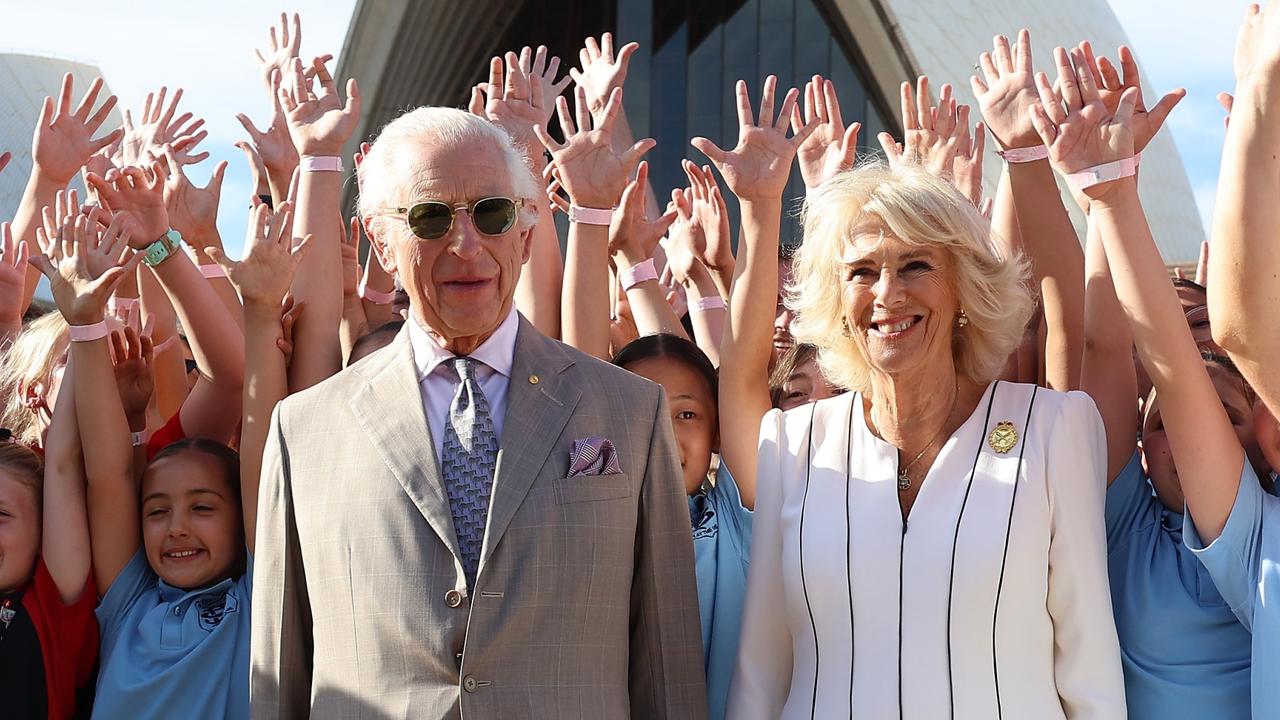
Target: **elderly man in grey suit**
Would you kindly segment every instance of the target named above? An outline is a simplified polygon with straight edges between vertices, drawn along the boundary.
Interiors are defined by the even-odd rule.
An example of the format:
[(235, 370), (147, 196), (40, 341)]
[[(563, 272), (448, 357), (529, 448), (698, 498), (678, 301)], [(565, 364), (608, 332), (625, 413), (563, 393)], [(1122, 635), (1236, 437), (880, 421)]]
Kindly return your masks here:
[(516, 312), (512, 299), (522, 265), (528, 258), (540, 187), (506, 134), (485, 120), (451, 108), (419, 108), (386, 126), (361, 166), (361, 210), (380, 260), (399, 276), (411, 299), (411, 316), (392, 344), (332, 378), (283, 401), (274, 416), (263, 467), (254, 583), (251, 700), (253, 717), (596, 718), (702, 718), (706, 707), (690, 524), (666, 402), (658, 386), (547, 338)]

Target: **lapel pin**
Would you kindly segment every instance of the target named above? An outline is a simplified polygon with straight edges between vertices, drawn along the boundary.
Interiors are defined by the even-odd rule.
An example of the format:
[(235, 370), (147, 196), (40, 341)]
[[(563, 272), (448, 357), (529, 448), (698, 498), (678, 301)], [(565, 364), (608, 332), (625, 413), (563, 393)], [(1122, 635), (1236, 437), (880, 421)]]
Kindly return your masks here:
[(1018, 443), (1018, 434), (1015, 427), (1011, 421), (1006, 420), (999, 422), (988, 438), (988, 443), (992, 449), (1001, 454), (1007, 453)]
[(531, 374), (528, 379), (528, 382), (532, 385), (537, 385), (540, 381), (539, 377), (535, 374)]

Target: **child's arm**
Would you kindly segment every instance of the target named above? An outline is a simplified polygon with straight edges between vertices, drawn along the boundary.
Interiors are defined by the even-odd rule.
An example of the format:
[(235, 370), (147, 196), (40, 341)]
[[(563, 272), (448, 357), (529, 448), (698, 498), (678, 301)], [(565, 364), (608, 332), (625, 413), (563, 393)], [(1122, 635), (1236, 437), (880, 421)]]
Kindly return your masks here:
[[(99, 592), (104, 594), (141, 545), (139, 498), (132, 470), (132, 451), (127, 421), (115, 380), (104, 321), (106, 302), (114, 288), (141, 261), (141, 255), (130, 255), (125, 247), (113, 266), (95, 280), (89, 271), (85, 250), (90, 234), (98, 230), (82, 215), (71, 225), (61, 227), (58, 240), (47, 245), (51, 253), (32, 258), (32, 262), (48, 279), (59, 310), (72, 327), (73, 338), (68, 366), (78, 418), (93, 418), (80, 427), (88, 486), (88, 514), (95, 582)], [(111, 243), (127, 228), (128, 218), (117, 213), (101, 242)], [(93, 340), (75, 341), (75, 335), (100, 326)]]
[(83, 460), (80, 441), (74, 392), (76, 374), (70, 363), (65, 370), (55, 405), (55, 410), (44, 442), (45, 460), (41, 556), (65, 604), (70, 605), (82, 595), (91, 568), (90, 545)]
[[(620, 202), (617, 218), (611, 228), (609, 244), (616, 266), (625, 277), (627, 270), (644, 266), (649, 261), (651, 267), (657, 245), (677, 216), (676, 209), (671, 209), (651, 222), (646, 207), (645, 194), (648, 178), (648, 164), (642, 161), (634, 179), (628, 184)], [(624, 286), (631, 312), (640, 336), (657, 333), (671, 334), (687, 339), (685, 331), (666, 299), (666, 291), (659, 282), (655, 268), (654, 277)]]
[[(1090, 200), (1090, 216), (1097, 221), (1119, 300), (1129, 319), (1141, 358), (1160, 396), (1161, 412), (1188, 508), (1204, 543), (1210, 543), (1220, 535), (1233, 506), (1240, 482), (1244, 452), (1206, 372), (1142, 210), (1135, 179), (1131, 176), (1089, 187), (1084, 191)], [(1133, 158), (1134, 141), (1133, 118), (1138, 90), (1126, 90), (1114, 115), (1101, 102), (1093, 76), (1084, 66), (1084, 52), (1055, 50), (1062, 95), (1067, 111), (1057, 102), (1047, 77), (1040, 73), (1036, 81), (1045, 104), (1033, 107), (1032, 118), (1054, 161), (1064, 173), (1069, 174)]]

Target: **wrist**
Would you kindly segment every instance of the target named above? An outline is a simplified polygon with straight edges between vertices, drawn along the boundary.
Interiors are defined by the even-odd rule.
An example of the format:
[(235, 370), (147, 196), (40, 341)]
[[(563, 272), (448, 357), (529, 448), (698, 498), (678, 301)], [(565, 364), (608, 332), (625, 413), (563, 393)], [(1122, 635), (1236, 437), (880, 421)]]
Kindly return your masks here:
[(244, 296), (242, 300), (243, 311), (246, 322), (257, 320), (263, 320), (276, 323), (280, 323), (282, 300), (278, 299)]
[(618, 247), (614, 253), (617, 267), (623, 269), (639, 265), (649, 260), (652, 260), (652, 254), (644, 252), (638, 248), (624, 245)]
[(1093, 186), (1085, 189), (1084, 194), (1089, 200), (1090, 214), (1105, 212), (1112, 212), (1123, 209), (1139, 200), (1136, 176), (1130, 176)]
[(127, 413), (127, 420), (129, 427), (131, 433), (145, 433), (147, 426), (146, 412), (145, 407), (140, 411)]

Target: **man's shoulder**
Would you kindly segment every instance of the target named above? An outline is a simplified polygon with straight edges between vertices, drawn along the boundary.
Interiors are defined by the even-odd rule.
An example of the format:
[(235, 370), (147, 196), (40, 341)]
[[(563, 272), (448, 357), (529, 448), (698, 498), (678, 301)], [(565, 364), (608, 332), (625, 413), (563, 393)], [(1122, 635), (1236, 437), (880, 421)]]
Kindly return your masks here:
[(653, 406), (650, 411), (656, 410), (656, 405), (662, 391), (659, 385), (632, 372), (590, 355), (562, 342), (540, 334), (540, 340), (562, 352), (572, 365), (564, 371), (564, 379), (575, 384), (587, 396), (594, 397), (606, 402), (618, 402), (638, 410), (636, 402), (651, 402)]
[(336, 403), (345, 405), (347, 400), (362, 389), (374, 377), (396, 359), (397, 349), (395, 343), (374, 352), (313, 386), (291, 394), (279, 402), (279, 412), (283, 415), (309, 415), (325, 408), (330, 408)]

